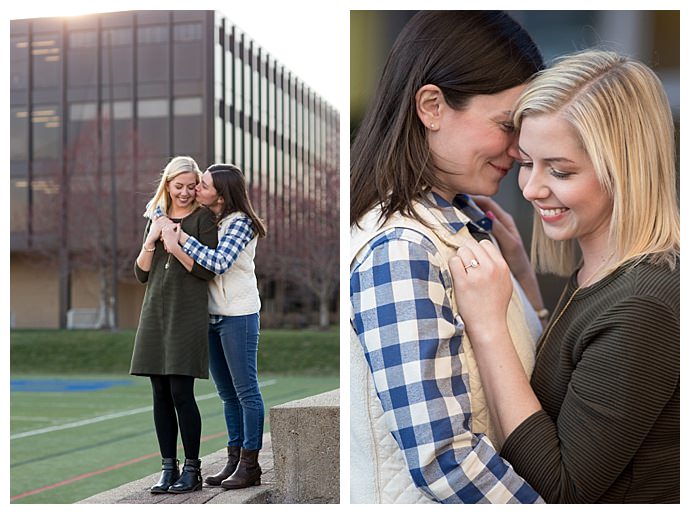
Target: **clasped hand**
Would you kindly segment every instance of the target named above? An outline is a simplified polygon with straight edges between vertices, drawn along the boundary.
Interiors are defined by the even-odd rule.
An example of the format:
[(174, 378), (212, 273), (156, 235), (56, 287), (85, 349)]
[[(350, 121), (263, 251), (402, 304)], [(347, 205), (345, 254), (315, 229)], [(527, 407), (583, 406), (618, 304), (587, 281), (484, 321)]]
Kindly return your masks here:
[(149, 233), (147, 237), (147, 245), (150, 246), (154, 245), (157, 240), (161, 240), (163, 243), (166, 251), (170, 253), (173, 247), (178, 244), (181, 232), (179, 223), (175, 223), (165, 216), (161, 216), (152, 221)]
[(171, 223), (164, 226), (161, 233), (161, 239), (163, 242), (165, 249), (168, 253), (171, 253), (173, 247), (178, 245), (180, 237), (180, 223)]

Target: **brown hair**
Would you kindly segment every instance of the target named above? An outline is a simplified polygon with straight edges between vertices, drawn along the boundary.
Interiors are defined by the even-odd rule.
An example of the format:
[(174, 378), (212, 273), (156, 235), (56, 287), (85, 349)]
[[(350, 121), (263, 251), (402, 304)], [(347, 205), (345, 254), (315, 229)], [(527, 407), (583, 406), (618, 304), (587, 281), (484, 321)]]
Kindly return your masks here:
[(421, 11), (410, 20), (398, 37), (388, 57), (376, 92), (351, 148), (350, 224), (354, 225), (368, 211), (380, 203), (384, 220), (397, 211), (417, 218), (411, 204), (430, 188), (438, 186), (424, 128), (416, 113), (415, 94), (425, 84), (435, 84), (443, 93), (446, 103), (455, 110), (463, 109), (473, 95), (498, 93), (522, 84), (543, 67), (541, 54), (527, 32), (505, 13), (498, 11)]
[(266, 231), (265, 225), (255, 212), (253, 208), (247, 192), (246, 184), (243, 173), (237, 166), (230, 164), (215, 164), (206, 169), (211, 175), (214, 187), (219, 195), (223, 198), (224, 204), (223, 211), (219, 214), (218, 219), (222, 219), (235, 212), (240, 211), (244, 213), (251, 219), (254, 232), (258, 237), (266, 237)]

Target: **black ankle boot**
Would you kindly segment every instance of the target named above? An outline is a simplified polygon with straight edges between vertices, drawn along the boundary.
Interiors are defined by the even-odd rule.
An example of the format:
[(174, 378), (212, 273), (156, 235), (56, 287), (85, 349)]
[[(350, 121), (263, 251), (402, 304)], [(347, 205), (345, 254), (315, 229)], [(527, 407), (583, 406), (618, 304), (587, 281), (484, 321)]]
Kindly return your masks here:
[(239, 461), (240, 455), (240, 446), (227, 446), (227, 461), (223, 469), (215, 475), (208, 476), (204, 479), (206, 484), (214, 486), (219, 486), (221, 482), (233, 474)]
[(162, 471), (158, 483), (151, 487), (150, 492), (153, 494), (159, 494), (168, 492), (169, 488), (180, 478), (179, 461), (173, 458), (162, 458)]
[(201, 460), (197, 459), (185, 459), (185, 461), (182, 472), (179, 478), (167, 491), (171, 493), (186, 493), (202, 489), (201, 464)]

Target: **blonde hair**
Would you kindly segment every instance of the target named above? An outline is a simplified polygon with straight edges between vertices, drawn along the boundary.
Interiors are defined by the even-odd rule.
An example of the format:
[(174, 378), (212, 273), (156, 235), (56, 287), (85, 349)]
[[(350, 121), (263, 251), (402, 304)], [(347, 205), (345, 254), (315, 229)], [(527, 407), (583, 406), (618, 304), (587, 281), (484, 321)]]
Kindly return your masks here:
[[(152, 220), (158, 207), (162, 212), (167, 214), (171, 203), (171, 197), (165, 185), (182, 173), (194, 173), (197, 185), (200, 182), (202, 174), (195, 160), (188, 156), (176, 156), (168, 162), (162, 172), (160, 180), (155, 193), (151, 199), (147, 204), (144, 216)], [(195, 209), (199, 205), (195, 198), (193, 205)]]
[[(651, 256), (652, 262), (665, 263), (673, 269), (679, 256), (680, 226), (676, 181), (674, 127), (668, 100), (660, 81), (653, 71), (643, 64), (612, 52), (590, 50), (563, 57), (552, 67), (537, 74), (519, 98), (514, 113), (514, 123), (518, 130), (524, 118), (533, 115), (558, 113), (572, 125), (593, 165), (599, 182), (612, 199), (612, 212), (609, 235), (614, 247), (613, 259), (607, 273), (629, 261)], [(537, 270), (567, 276), (575, 270), (578, 254), (575, 240), (555, 241), (546, 236), (540, 219), (535, 215), (533, 227), (532, 260)]]

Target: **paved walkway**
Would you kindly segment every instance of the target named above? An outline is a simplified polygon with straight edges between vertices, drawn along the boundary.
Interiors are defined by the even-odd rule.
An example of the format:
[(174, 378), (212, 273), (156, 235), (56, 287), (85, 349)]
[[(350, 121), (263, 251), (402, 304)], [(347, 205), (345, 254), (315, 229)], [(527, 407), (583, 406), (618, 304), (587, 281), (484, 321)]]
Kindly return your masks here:
[[(144, 478), (98, 494), (80, 501), (77, 503), (96, 504), (152, 504), (156, 503), (229, 504), (262, 504), (273, 503), (276, 496), (276, 483), (270, 434), (264, 434), (263, 448), (259, 456), (259, 461), (262, 471), (261, 485), (238, 490), (226, 490), (219, 486), (217, 487), (204, 485), (202, 490), (186, 494), (151, 494), (148, 489), (159, 480), (160, 470)], [(222, 469), (227, 458), (227, 453), (225, 448), (202, 458), (202, 476), (215, 474)]]

